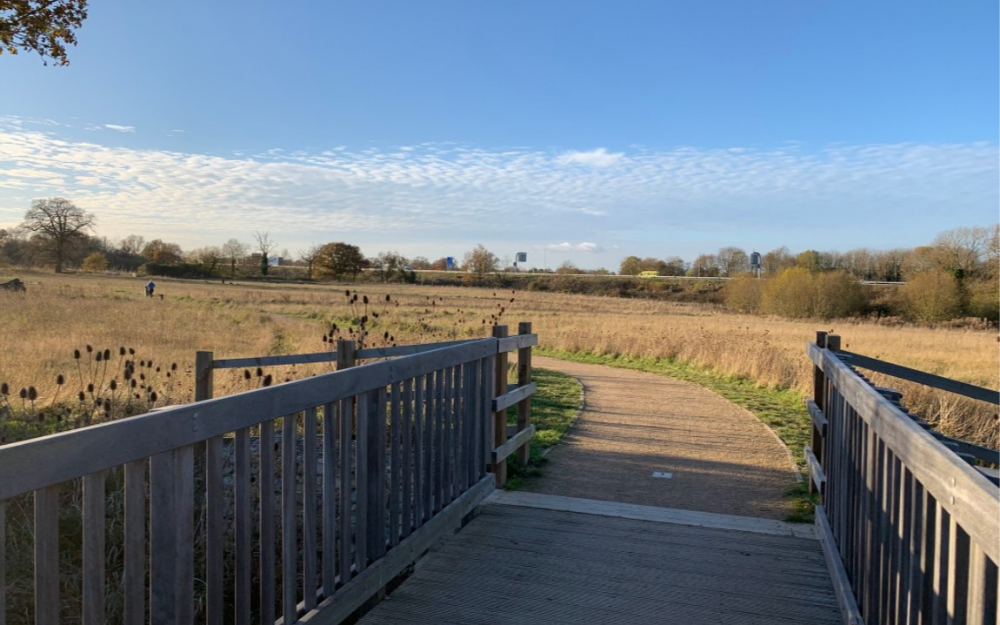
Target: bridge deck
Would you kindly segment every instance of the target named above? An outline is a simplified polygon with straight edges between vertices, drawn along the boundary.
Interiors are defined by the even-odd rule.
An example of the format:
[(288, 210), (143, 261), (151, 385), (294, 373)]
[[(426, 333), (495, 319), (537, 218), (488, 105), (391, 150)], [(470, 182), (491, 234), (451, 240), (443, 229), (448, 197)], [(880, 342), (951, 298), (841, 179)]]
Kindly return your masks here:
[(666, 623), (699, 624), (703, 623), (766, 624), (780, 623), (837, 624), (841, 616), (819, 544), (808, 526), (794, 526), (774, 521), (523, 493), (500, 493), (481, 507), (479, 515), (457, 534), (418, 563), (415, 573), (360, 622), (364, 625), (411, 623), (491, 624)]

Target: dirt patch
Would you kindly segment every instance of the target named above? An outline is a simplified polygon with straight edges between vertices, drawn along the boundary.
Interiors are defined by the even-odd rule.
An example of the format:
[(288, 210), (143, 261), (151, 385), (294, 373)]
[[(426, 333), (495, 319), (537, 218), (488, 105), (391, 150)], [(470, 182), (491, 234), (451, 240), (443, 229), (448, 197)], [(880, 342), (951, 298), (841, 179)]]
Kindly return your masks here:
[(534, 357), (534, 366), (560, 371), (577, 378), (585, 388), (586, 400), (583, 411), (560, 445), (552, 450), (544, 477), (527, 484), (526, 491), (610, 501), (776, 519), (784, 519), (792, 508), (785, 494), (796, 482), (796, 471), (786, 449), (767, 427), (750, 413), (703, 387), (655, 374)]

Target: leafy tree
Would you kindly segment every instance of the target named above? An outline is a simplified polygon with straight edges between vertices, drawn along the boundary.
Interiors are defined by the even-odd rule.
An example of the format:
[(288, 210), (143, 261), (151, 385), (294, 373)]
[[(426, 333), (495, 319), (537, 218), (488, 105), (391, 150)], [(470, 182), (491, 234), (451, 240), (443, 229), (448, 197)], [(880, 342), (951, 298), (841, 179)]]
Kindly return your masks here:
[(260, 267), (261, 275), (267, 276), (269, 268), (269, 253), (277, 247), (277, 243), (271, 239), (269, 232), (263, 232), (255, 231), (252, 235), (256, 244), (257, 249), (260, 254)]
[(85, 258), (82, 265), (82, 270), (90, 272), (101, 272), (106, 271), (108, 264), (108, 260), (104, 253), (100, 252), (93, 252)]
[(36, 234), (42, 248), (55, 260), (55, 272), (61, 273), (71, 247), (85, 238), (86, 232), (92, 230), (95, 220), (94, 216), (77, 207), (70, 201), (63, 198), (55, 197), (45, 199), (33, 200), (31, 209), (26, 213), (21, 229)]
[(425, 257), (421, 256), (417, 256), (412, 259), (410, 264), (413, 270), (426, 270), (431, 269), (431, 264), (429, 260)]
[(466, 270), (480, 277), (484, 276), (489, 273), (496, 272), (499, 267), (499, 260), (497, 256), (488, 250), (482, 244), (478, 244), (472, 251), (466, 253), (464, 257), (464, 266)]
[(358, 247), (340, 241), (323, 245), (317, 253), (314, 263), (319, 274), (339, 278), (350, 274), (356, 281), (356, 276), (364, 267), (366, 260)]
[(183, 258), (183, 253), (181, 248), (178, 244), (166, 242), (160, 239), (154, 239), (146, 244), (143, 248), (141, 255), (150, 262), (158, 264), (177, 264), (182, 262)]
[(788, 268), (795, 266), (795, 258), (792, 256), (787, 247), (781, 246), (762, 255), (761, 262), (763, 274), (776, 275)]
[(717, 265), (724, 276), (731, 277), (749, 271), (749, 257), (745, 251), (737, 247), (722, 247), (716, 255)]
[(18, 54), (18, 50), (35, 51), (43, 58), (43, 64), (48, 65), (47, 58), (60, 65), (68, 65), (69, 61), (67, 57), (65, 45), (76, 45), (76, 37), (73, 29), (79, 28), (87, 15), (87, 0), (0, 0), (0, 55), (6, 52), (12, 55)]
[(642, 260), (636, 256), (628, 256), (620, 262), (619, 275), (628, 275), (637, 276), (642, 270), (641, 266)]
[(380, 252), (372, 262), (372, 266), (375, 270), (376, 274), (382, 282), (388, 282), (398, 277), (405, 278), (405, 266), (409, 263), (406, 258), (397, 252), (391, 251), (386, 252)]
[(697, 257), (689, 269), (689, 275), (697, 277), (715, 277), (719, 275), (719, 269), (717, 260), (715, 255), (704, 254)]
[(221, 248), (223, 258), (228, 259), (230, 263), (230, 278), (235, 278), (236, 267), (245, 257), (247, 253), (247, 245), (234, 238), (225, 242)]
[(670, 276), (682, 276), (685, 274), (686, 268), (684, 260), (677, 256), (671, 256), (666, 259), (664, 263), (665, 267), (661, 275)]
[(205, 275), (210, 276), (215, 276), (219, 265), (224, 258), (220, 248), (213, 246), (207, 246), (193, 250), (186, 255), (190, 262), (200, 264), (203, 268)]
[(446, 257), (442, 257), (430, 264), (429, 269), (434, 270), (440, 271), (444, 271), (448, 269)]
[(556, 269), (555, 273), (560, 275), (575, 274), (579, 274), (583, 273), (572, 261), (566, 260)]
[(911, 319), (919, 322), (930, 323), (944, 321), (958, 316), (961, 311), (962, 296), (958, 281), (953, 274), (942, 270), (921, 272), (907, 279), (907, 283), (900, 290), (905, 306), (906, 313)]

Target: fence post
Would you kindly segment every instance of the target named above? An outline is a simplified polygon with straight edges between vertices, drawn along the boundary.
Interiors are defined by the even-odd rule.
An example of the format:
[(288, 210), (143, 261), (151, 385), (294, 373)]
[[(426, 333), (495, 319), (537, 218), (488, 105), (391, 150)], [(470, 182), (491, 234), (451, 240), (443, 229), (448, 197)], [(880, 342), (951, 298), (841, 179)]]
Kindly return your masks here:
[[(821, 365), (814, 365), (813, 378), (813, 401), (819, 409), (825, 413), (825, 374)], [(823, 439), (819, 428), (814, 421), (812, 425), (810, 446), (820, 466), (826, 469), (825, 463)], [(816, 346), (822, 349), (827, 347), (827, 333), (823, 331), (816, 331)], [(814, 481), (810, 479), (808, 483), (810, 493), (816, 492)]]
[[(518, 349), (518, 386), (525, 386), (531, 383), (531, 346)], [(531, 412), (531, 395), (518, 402), (517, 415), (517, 431), (519, 432), (529, 427)], [(527, 466), (530, 458), (530, 440), (517, 449), (517, 462), (522, 466)], [(531, 335), (533, 325), (529, 322), (520, 322), (518, 326), (518, 335)]]
[(196, 351), (195, 376), (195, 402), (204, 401), (213, 397), (213, 362), (214, 354), (210, 351)]
[(342, 370), (356, 366), (356, 343), (352, 340), (338, 339), (336, 347), (337, 360), (336, 361), (336, 370)]
[[(495, 381), (495, 391), (494, 398), (501, 396), (507, 392), (507, 379), (508, 357), (506, 352), (498, 352), (496, 356)], [(493, 443), (492, 450), (507, 441), (506, 409), (494, 413)], [(507, 468), (506, 458), (492, 464), (491, 470), (494, 474), (497, 488), (503, 487), (507, 479)], [(492, 334), (494, 338), (506, 338), (508, 334), (508, 329), (506, 325), (495, 325)]]

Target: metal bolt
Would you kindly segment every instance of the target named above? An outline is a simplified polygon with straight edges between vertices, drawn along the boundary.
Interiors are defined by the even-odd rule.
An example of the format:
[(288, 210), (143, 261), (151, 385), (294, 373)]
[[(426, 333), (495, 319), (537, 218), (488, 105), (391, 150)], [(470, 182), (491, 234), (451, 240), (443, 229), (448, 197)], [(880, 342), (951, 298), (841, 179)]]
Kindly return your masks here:
[(950, 502), (953, 506), (955, 504), (956, 500), (955, 496), (953, 494), (950, 498)]

